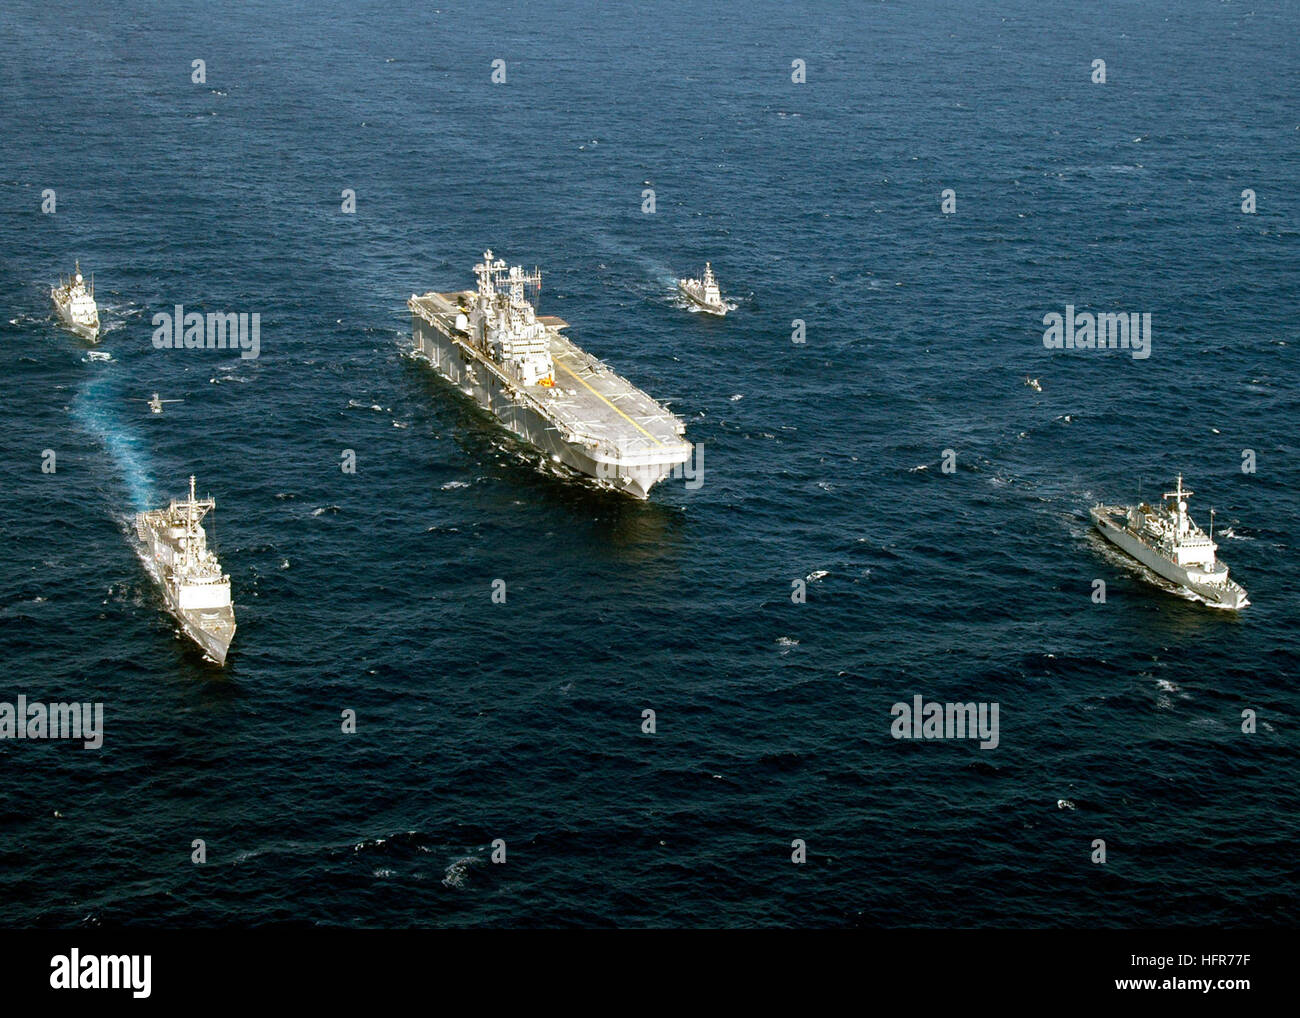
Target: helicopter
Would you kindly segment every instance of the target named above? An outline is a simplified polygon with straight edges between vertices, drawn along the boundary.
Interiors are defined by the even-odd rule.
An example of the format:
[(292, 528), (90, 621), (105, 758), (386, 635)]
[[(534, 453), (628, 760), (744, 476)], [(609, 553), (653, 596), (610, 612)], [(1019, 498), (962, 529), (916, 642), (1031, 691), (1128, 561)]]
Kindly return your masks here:
[(163, 414), (163, 404), (170, 403), (179, 403), (184, 401), (179, 399), (162, 399), (158, 393), (155, 391), (149, 399), (138, 399), (135, 401), (146, 402), (151, 412), (155, 414)]

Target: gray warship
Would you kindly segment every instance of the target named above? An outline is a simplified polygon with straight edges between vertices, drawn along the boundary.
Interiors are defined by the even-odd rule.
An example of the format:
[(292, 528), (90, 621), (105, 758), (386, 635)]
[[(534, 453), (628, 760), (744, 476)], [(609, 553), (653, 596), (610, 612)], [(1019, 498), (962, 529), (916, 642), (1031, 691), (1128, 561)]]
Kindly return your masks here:
[(1217, 545), (1213, 541), (1213, 520), (1209, 536), (1194, 523), (1187, 511), (1187, 499), (1193, 492), (1183, 488), (1180, 474), (1174, 491), (1164, 493), (1165, 504), (1154, 507), (1143, 502), (1135, 506), (1097, 505), (1089, 511), (1097, 528), (1104, 537), (1152, 571), (1211, 607), (1238, 611), (1250, 605), (1245, 589), (1228, 578), (1228, 566), (1216, 558)]
[(706, 312), (724, 317), (729, 307), (722, 298), (718, 284), (710, 265), (707, 261), (701, 279), (690, 278), (678, 280), (678, 288), (693, 304)]
[(557, 462), (607, 488), (645, 500), (654, 485), (690, 458), (692, 448), (684, 439), (685, 425), (671, 412), (561, 334), (568, 324), (557, 317), (540, 316), (525, 295), (525, 286), (540, 289), (540, 272), (507, 265), (488, 250), (475, 269), (478, 290), (412, 295), (407, 304), (412, 313), (414, 348), (438, 373), (495, 416), (509, 430)]
[(88, 288), (82, 275), (77, 260), (73, 275), (67, 279), (61, 278), (58, 287), (51, 287), (51, 298), (62, 321), (72, 332), (93, 343), (98, 341), (100, 324), (94, 293), (93, 275)]
[(206, 535), (200, 521), (216, 504), (211, 498), (200, 500), (195, 496), (195, 477), (191, 476), (188, 500), (172, 499), (168, 507), (139, 513), (136, 518), (136, 531), (145, 548), (150, 571), (162, 589), (168, 611), (178, 620), (184, 633), (197, 644), (219, 665), (223, 665), (235, 631), (235, 620), (231, 600), (229, 575), (223, 574), (216, 556), (206, 547)]

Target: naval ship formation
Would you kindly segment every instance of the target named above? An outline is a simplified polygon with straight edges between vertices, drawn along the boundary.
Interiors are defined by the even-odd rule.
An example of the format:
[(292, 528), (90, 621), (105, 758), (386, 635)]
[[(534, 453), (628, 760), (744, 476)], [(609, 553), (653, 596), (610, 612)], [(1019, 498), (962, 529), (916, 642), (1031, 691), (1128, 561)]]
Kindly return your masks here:
[(59, 285), (51, 288), (50, 294), (60, 318), (71, 331), (92, 343), (98, 341), (100, 323), (94, 293), (93, 276), (88, 289), (76, 261), (74, 273), (69, 279), (60, 278)]
[(1217, 547), (1212, 538), (1198, 527), (1187, 512), (1187, 499), (1193, 492), (1183, 488), (1181, 473), (1174, 491), (1164, 493), (1165, 504), (1154, 507), (1145, 503), (1134, 506), (1098, 505), (1089, 511), (1095, 524), (1104, 537), (1155, 573), (1212, 607), (1238, 610), (1249, 606), (1246, 591), (1228, 577), (1228, 566), (1216, 558)]
[(540, 273), (508, 265), (488, 250), (475, 269), (478, 289), (411, 296), (414, 347), (436, 371), (497, 418), (504, 427), (558, 462), (610, 489), (645, 499), (654, 485), (691, 457), (691, 445), (684, 440), (685, 425), (664, 407), (561, 334), (568, 324), (559, 318), (540, 316), (525, 295), (525, 286), (540, 288)]
[(219, 665), (223, 664), (235, 631), (235, 623), (228, 575), (224, 574), (216, 557), (206, 546), (206, 535), (200, 521), (216, 504), (211, 498), (196, 499), (195, 476), (190, 476), (189, 499), (172, 499), (168, 507), (139, 513), (136, 518), (137, 535), (144, 545), (151, 573), (162, 588), (167, 609), (179, 622), (184, 633), (197, 644)]
[[(538, 315), (524, 288), (540, 288), (540, 273), (508, 265), (488, 250), (475, 269), (477, 289), (412, 295), (407, 303), (412, 315), (414, 348), (445, 378), (494, 416), (500, 424), (554, 461), (609, 488), (645, 500), (654, 485), (692, 457), (683, 423), (670, 411), (565, 337), (563, 319)], [(192, 475), (188, 497), (137, 515), (135, 523), (146, 563), (184, 634), (222, 666), (236, 629), (228, 576), (208, 547), (202, 518), (216, 506), (212, 498), (198, 499)], [(1250, 604), (1244, 589), (1228, 577), (1228, 567), (1217, 559), (1213, 535), (1200, 530), (1188, 513), (1181, 474), (1162, 505), (1096, 505), (1090, 515), (1102, 535), (1157, 576), (1212, 607), (1239, 610)], [(88, 291), (77, 263), (75, 274), (50, 291), (61, 318), (76, 333), (94, 341), (100, 329), (92, 282)], [(721, 315), (728, 309), (707, 262), (701, 280), (680, 280), (680, 289), (695, 305)], [(146, 402), (156, 415), (167, 402), (156, 393)], [(1041, 391), (1037, 378), (1025, 383)]]

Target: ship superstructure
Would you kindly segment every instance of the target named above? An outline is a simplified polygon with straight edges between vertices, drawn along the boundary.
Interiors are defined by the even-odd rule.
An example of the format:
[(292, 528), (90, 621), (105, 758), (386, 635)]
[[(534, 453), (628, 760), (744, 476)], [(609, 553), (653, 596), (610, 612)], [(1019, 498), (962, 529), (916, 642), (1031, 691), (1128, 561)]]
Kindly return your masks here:
[(568, 324), (557, 317), (538, 316), (524, 288), (540, 289), (541, 273), (511, 266), (488, 250), (474, 270), (478, 281), (476, 290), (412, 295), (407, 304), (412, 313), (414, 348), (444, 377), (496, 417), (502, 425), (556, 461), (608, 488), (644, 499), (655, 484), (691, 457), (691, 445), (683, 439), (685, 426), (675, 415), (561, 334)]
[(205, 531), (200, 520), (216, 506), (212, 498), (198, 499), (195, 492), (195, 476), (190, 476), (189, 499), (172, 499), (168, 507), (139, 513), (136, 518), (136, 531), (145, 548), (147, 564), (162, 589), (168, 611), (178, 620), (184, 633), (197, 644), (219, 665), (223, 664), (235, 631), (235, 620), (231, 600), (229, 576), (223, 573), (216, 556), (207, 548)]
[(60, 277), (59, 286), (51, 288), (51, 298), (62, 321), (74, 333), (92, 342), (98, 342), (100, 324), (97, 307), (94, 297), (93, 276), (88, 287), (81, 273), (78, 260), (75, 265), (74, 274), (69, 278)]
[(1134, 506), (1096, 505), (1089, 513), (1103, 536), (1155, 573), (1213, 607), (1235, 610), (1243, 609), (1250, 604), (1244, 589), (1228, 577), (1228, 566), (1216, 558), (1217, 546), (1211, 533), (1207, 535), (1192, 519), (1187, 510), (1187, 500), (1194, 492), (1183, 487), (1180, 473), (1174, 491), (1163, 493), (1164, 504), (1154, 507), (1144, 502)]
[(726, 314), (728, 307), (721, 297), (720, 290), (710, 264), (706, 262), (702, 278), (698, 279), (691, 278), (678, 280), (678, 286), (680, 291), (696, 306), (707, 312), (721, 316)]

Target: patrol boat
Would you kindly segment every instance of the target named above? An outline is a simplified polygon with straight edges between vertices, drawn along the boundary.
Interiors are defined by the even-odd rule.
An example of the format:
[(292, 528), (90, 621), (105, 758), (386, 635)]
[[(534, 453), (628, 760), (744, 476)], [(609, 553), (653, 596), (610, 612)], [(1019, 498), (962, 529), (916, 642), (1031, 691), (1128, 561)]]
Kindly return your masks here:
[(509, 266), (488, 250), (474, 270), (478, 280), (477, 290), (412, 295), (407, 304), (412, 314), (414, 350), (429, 361), (435, 371), (495, 416), (510, 431), (568, 469), (592, 479), (602, 487), (645, 499), (654, 485), (691, 457), (692, 446), (684, 439), (685, 425), (671, 412), (561, 334), (568, 324), (555, 316), (540, 316), (525, 295), (525, 286), (540, 290), (541, 272), (526, 273), (520, 266)]
[(61, 319), (72, 332), (92, 342), (97, 342), (100, 326), (97, 307), (94, 297), (93, 276), (88, 291), (81, 273), (78, 260), (75, 264), (74, 275), (67, 280), (60, 276), (59, 286), (51, 288), (51, 298)]
[(146, 564), (163, 591), (167, 609), (179, 622), (184, 633), (204, 650), (218, 665), (222, 665), (235, 632), (235, 621), (231, 600), (229, 576), (223, 573), (216, 557), (206, 546), (206, 534), (200, 522), (205, 514), (216, 507), (213, 499), (196, 499), (195, 477), (191, 474), (188, 500), (172, 499), (168, 507), (139, 513), (136, 518), (136, 531), (147, 552)]
[(1211, 514), (1211, 531), (1209, 536), (1194, 523), (1187, 511), (1187, 498), (1194, 493), (1184, 487), (1179, 473), (1175, 490), (1163, 494), (1164, 504), (1154, 507), (1142, 502), (1136, 506), (1096, 505), (1089, 514), (1103, 536), (1153, 572), (1212, 607), (1234, 610), (1244, 609), (1250, 603), (1243, 587), (1228, 578), (1228, 566), (1216, 558), (1217, 545), (1213, 541), (1213, 510)]
[(706, 262), (703, 277), (699, 279), (682, 279), (677, 282), (681, 292), (695, 305), (707, 312), (721, 316), (726, 314), (728, 307), (722, 299), (719, 288), (710, 263)]

